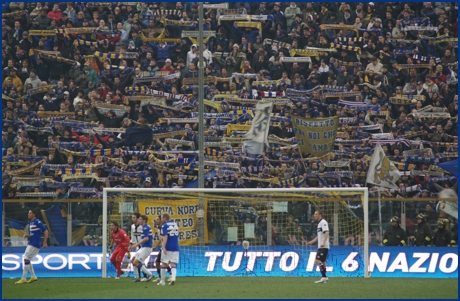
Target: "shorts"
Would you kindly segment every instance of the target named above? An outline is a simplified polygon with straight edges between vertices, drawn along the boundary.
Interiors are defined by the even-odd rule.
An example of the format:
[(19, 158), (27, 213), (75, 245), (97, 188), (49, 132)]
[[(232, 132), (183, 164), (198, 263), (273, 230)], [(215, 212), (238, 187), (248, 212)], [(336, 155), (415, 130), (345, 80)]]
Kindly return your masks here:
[(327, 258), (328, 252), (329, 249), (327, 248), (319, 248), (317, 252), (317, 254), (316, 259), (322, 262), (325, 262)]
[(163, 249), (161, 252), (161, 262), (164, 263), (168, 264), (172, 262), (174, 263), (178, 263), (179, 261), (179, 251), (167, 251), (167, 254), (164, 254)]
[(161, 258), (162, 250), (160, 252), (159, 251), (155, 261), (156, 262), (160, 263), (161, 262)]
[(148, 247), (141, 247), (135, 254), (135, 259), (136, 259), (141, 262), (144, 262), (150, 255), (152, 251), (152, 248)]
[(26, 248), (23, 258), (28, 260), (31, 261), (35, 259), (35, 258), (38, 254), (40, 249), (32, 246), (30, 245), (29, 244)]

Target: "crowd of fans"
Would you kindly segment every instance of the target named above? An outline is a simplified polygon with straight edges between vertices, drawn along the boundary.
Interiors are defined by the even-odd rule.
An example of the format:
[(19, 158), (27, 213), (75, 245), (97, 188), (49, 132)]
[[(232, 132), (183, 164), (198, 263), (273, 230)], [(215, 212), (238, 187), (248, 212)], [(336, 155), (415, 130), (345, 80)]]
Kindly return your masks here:
[[(458, 179), (437, 168), (436, 163), (455, 160), (458, 152), (457, 38), (458, 34), (457, 2), (359, 3), (232, 2), (225, 8), (220, 4), (207, 5), (204, 9), (205, 44), (198, 44), (198, 5), (192, 2), (142, 3), (32, 3), (2, 2), (3, 198), (29, 198), (82, 199), (81, 203), (73, 203), (73, 217), (84, 222), (97, 220), (103, 210), (98, 203), (87, 199), (100, 198), (103, 187), (195, 187), (198, 170), (198, 73), (199, 47), (203, 48), (205, 83), (205, 133), (206, 187), (262, 188), (283, 187), (340, 187), (365, 186), (369, 159), (376, 140), (402, 173), (397, 189), (381, 192), (388, 197), (434, 197), (440, 189), (454, 187)], [(292, 115), (308, 118), (339, 116), (340, 122), (334, 151), (323, 157), (301, 157), (295, 145), (296, 140), (291, 120)], [(247, 128), (237, 126), (250, 124), (257, 101), (267, 97), (281, 99), (275, 103), (270, 124), (269, 145), (261, 155), (244, 152), (242, 141), (235, 139), (228, 143), (225, 138), (241, 138)], [(436, 216), (437, 202), (416, 202), (407, 203), (410, 219), (422, 212)], [(6, 212), (21, 220), (27, 208), (38, 203), (9, 203)], [(297, 216), (303, 224), (311, 221), (305, 216)], [(392, 207), (388, 216), (401, 212)], [(38, 205), (41, 210), (49, 206), (44, 202)]]

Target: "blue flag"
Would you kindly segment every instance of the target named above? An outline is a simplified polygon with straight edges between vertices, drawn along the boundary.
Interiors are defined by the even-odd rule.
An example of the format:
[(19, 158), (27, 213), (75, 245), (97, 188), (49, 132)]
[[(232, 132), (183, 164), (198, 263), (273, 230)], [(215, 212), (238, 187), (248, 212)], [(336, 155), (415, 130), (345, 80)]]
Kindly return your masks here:
[(436, 164), (436, 165), (449, 172), (458, 178), (458, 158), (457, 160), (440, 163)]

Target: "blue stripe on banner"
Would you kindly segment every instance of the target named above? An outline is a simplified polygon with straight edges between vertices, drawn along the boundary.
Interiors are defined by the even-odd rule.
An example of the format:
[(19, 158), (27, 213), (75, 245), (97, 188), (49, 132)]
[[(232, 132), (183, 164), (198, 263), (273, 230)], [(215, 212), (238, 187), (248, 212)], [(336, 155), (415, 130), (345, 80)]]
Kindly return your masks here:
[[(258, 277), (283, 277), (287, 276), (318, 277), (318, 269), (315, 263), (317, 247), (307, 248), (301, 248), (287, 245), (283, 246), (263, 246), (264, 256), (251, 252), (255, 262), (248, 262), (248, 257), (244, 256), (245, 251), (241, 246), (215, 245), (201, 247), (194, 246), (182, 246), (179, 255), (178, 272), (185, 277), (214, 277), (245, 276), (239, 270), (245, 267), (247, 263), (251, 265), (251, 269)], [(369, 268), (373, 278), (397, 277), (402, 278), (458, 278), (458, 248), (441, 247), (431, 248), (409, 247), (389, 247), (369, 246)], [(40, 256), (44, 259), (33, 265), (35, 272), (43, 278), (55, 278), (58, 271), (60, 277), (66, 278), (101, 277), (101, 246), (97, 247), (52, 247), (40, 250)], [(347, 246), (332, 246), (329, 251), (328, 276), (335, 277), (364, 277), (363, 258), (361, 247)], [(20, 278), (22, 274), (22, 261), (23, 248), (2, 248), (2, 278)], [(146, 265), (148, 270), (156, 272), (155, 263), (158, 252), (152, 252)], [(131, 264), (123, 271), (130, 272)], [(111, 266), (111, 262), (107, 259), (107, 265)]]

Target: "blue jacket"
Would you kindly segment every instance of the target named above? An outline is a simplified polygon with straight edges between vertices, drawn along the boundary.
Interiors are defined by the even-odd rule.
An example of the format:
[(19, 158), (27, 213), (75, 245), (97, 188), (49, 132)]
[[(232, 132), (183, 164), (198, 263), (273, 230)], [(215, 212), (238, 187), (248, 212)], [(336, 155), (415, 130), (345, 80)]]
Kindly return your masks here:
[(169, 58), (170, 52), (171, 50), (175, 48), (177, 44), (171, 45), (167, 45), (164, 47), (162, 47), (151, 42), (149, 42), (149, 44), (152, 48), (156, 50), (157, 56), (157, 60), (163, 60), (163, 61)]

